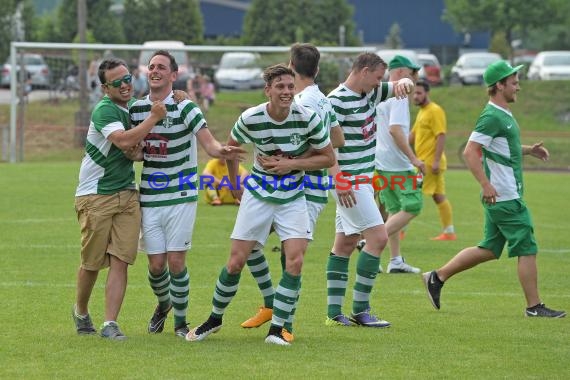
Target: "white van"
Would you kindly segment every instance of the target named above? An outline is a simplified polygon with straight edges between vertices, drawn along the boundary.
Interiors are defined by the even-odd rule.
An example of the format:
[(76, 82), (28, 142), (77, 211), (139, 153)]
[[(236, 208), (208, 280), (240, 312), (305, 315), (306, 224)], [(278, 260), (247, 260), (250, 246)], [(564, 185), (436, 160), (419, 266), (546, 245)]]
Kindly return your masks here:
[(166, 50), (173, 55), (178, 65), (178, 77), (174, 85), (174, 89), (178, 89), (186, 91), (186, 84), (188, 79), (194, 77), (194, 72), (188, 57), (187, 51), (181, 50), (176, 50), (185, 47), (184, 42), (178, 41), (148, 41), (143, 43), (143, 49), (140, 53), (138, 62), (141, 75), (146, 77), (148, 73), (148, 64), (153, 53), (158, 50)]

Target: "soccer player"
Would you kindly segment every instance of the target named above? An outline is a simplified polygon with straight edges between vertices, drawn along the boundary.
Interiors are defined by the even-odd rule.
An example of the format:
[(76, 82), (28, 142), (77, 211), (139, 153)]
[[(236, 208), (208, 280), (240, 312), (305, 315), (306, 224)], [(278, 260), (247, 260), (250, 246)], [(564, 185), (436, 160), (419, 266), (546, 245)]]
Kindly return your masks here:
[[(288, 320), (297, 298), (301, 280), (301, 271), (307, 243), (312, 236), (303, 189), (304, 171), (330, 167), (335, 161), (334, 153), (327, 131), (316, 113), (294, 102), (294, 72), (284, 65), (275, 65), (264, 70), (265, 94), (270, 101), (248, 109), (239, 117), (232, 130), (228, 145), (235, 146), (253, 142), (255, 159), (251, 175), (244, 188), (233, 190), (238, 199), (243, 195), (232, 235), (230, 258), (218, 277), (212, 302), (213, 306), (209, 319), (188, 333), (187, 341), (200, 341), (221, 328), (223, 314), (237, 291), (241, 272), (252, 250), (264, 245), (272, 225), (282, 241), (286, 258), (285, 269), (274, 296), (272, 321), (265, 343), (289, 345), (282, 335), (283, 325)], [(237, 162), (228, 161), (231, 184), (236, 186)]]
[(134, 100), (132, 96), (132, 78), (124, 61), (116, 58), (111, 58), (103, 60), (98, 68), (98, 75), (104, 96), (94, 108), (87, 135), (86, 150), (79, 173), (79, 183), (75, 196), (75, 207), (81, 228), (81, 263), (77, 276), (77, 288), (76, 301), (72, 314), (78, 334), (95, 334), (96, 330), (93, 325), (88, 309), (88, 304), (100, 270), (109, 267), (105, 289), (105, 319), (101, 331), (101, 337), (115, 340), (122, 340), (126, 337), (119, 328), (117, 320), (126, 290), (128, 265), (132, 265), (136, 259), (140, 222), (139, 195), (135, 185), (133, 163), (125, 154), (142, 141), (146, 135), (166, 114), (166, 107), (160, 102), (150, 103), (147, 115), (136, 128), (131, 128), (128, 109)]
[[(381, 83), (387, 64), (375, 53), (362, 53), (355, 60), (348, 78), (328, 95), (345, 138), (345, 145), (338, 149), (338, 166), (331, 168), (330, 172), (335, 180), (335, 190), (333, 194), (337, 203), (336, 214), (336, 233), (334, 243), (327, 264), (327, 301), (328, 305), (326, 326), (349, 326), (353, 323), (368, 327), (388, 327), (390, 323), (379, 318), (372, 314), (369, 301), (378, 271), (380, 261), (379, 257), (387, 242), (387, 233), (380, 213), (375, 202), (373, 188), (371, 182), (374, 170), (374, 157), (376, 142), (376, 105), (394, 94), (398, 97), (405, 97), (413, 88), (413, 83), (408, 77), (395, 82)], [(348, 282), (348, 269), (350, 257), (357, 244), (361, 233), (367, 241), (358, 256), (356, 281), (354, 286), (352, 312), (349, 319), (341, 312)], [(356, 177), (367, 179), (368, 183), (356, 183)], [(340, 176), (344, 177), (344, 183), (339, 183)]]
[[(399, 99), (392, 98), (377, 105), (378, 131), (376, 138), (375, 166), (377, 171), (386, 181), (385, 187), (379, 192), (379, 202), (383, 204), (389, 216), (385, 225), (389, 241), (391, 259), (387, 268), (387, 273), (420, 273), (420, 269), (412, 266), (405, 262), (400, 253), (400, 231), (414, 218), (420, 213), (423, 206), (422, 193), (416, 177), (418, 172), (423, 174), (425, 170), (425, 165), (414, 153), (409, 144), (410, 121), (409, 98)], [(397, 54), (389, 63), (390, 80), (396, 81), (406, 77), (415, 82), (420, 67), (406, 57)]]
[(447, 128), (445, 111), (429, 98), (430, 86), (426, 81), (421, 80), (416, 83), (413, 98), (414, 102), (420, 109), (409, 137), (409, 142), (414, 147), (416, 156), (426, 164), (426, 171), (423, 178), (422, 189), (423, 194), (431, 196), (437, 206), (443, 231), (431, 240), (442, 241), (457, 240), (453, 224), (452, 207), (446, 196), (444, 175), (447, 168), (446, 156), (444, 151)]
[[(565, 316), (566, 312), (553, 310), (545, 306), (538, 293), (536, 256), (538, 249), (534, 235), (534, 228), (529, 211), (522, 198), (523, 192), (522, 155), (529, 155), (544, 160), (549, 159), (549, 152), (541, 142), (531, 145), (521, 145), (519, 126), (508, 105), (515, 102), (520, 89), (518, 74), (523, 65), (513, 68), (505, 61), (500, 60), (490, 65), (484, 73), (484, 79), (490, 99), (478, 119), (464, 151), (465, 162), (473, 175), (481, 187), (481, 199), (484, 210), (485, 224), (483, 240), (473, 247), (465, 248), (439, 269), (422, 274), (428, 297), (435, 308), (440, 310), (440, 296), (443, 285), (454, 275), (487, 261), (499, 259), (507, 242), (508, 257), (517, 257), (518, 275), (527, 303), (525, 315), (529, 317), (543, 317), (560, 318)], [(482, 150), (483, 156), (483, 166), (479, 154)]]
[(135, 102), (130, 110), (132, 124), (137, 125), (146, 118), (154, 100), (166, 103), (167, 115), (144, 139), (144, 163), (140, 183), (141, 195), (142, 227), (141, 248), (146, 252), (148, 260), (148, 280), (158, 303), (148, 326), (148, 333), (159, 333), (163, 331), (165, 321), (170, 310), (174, 308), (174, 334), (184, 339), (188, 331), (186, 317), (188, 305), (190, 277), (186, 265), (186, 253), (191, 247), (197, 204), (197, 141), (211, 157), (237, 159), (241, 153), (246, 153), (242, 148), (222, 146), (212, 135), (200, 110), (195, 103), (187, 99), (177, 104), (173, 98), (173, 84), (177, 78), (178, 66), (175, 59), (168, 51), (160, 50), (154, 52), (148, 64), (148, 77), (150, 92), (148, 96)]
[[(320, 53), (314, 45), (306, 43), (298, 43), (291, 46), (289, 67), (295, 72), (295, 102), (315, 111), (320, 117), (324, 127), (329, 133), (333, 149), (344, 145), (344, 138), (329, 101), (315, 82), (319, 69)], [(275, 294), (266, 258), (261, 250), (254, 250), (248, 259), (247, 264), (258, 285), (264, 300), (264, 304), (254, 316), (243, 322), (241, 326), (245, 328), (258, 327), (272, 319), (273, 300)], [(329, 184), (327, 170), (306, 171), (304, 189), (311, 231), (314, 231), (318, 217), (328, 202), (328, 188), (332, 185)], [(293, 327), (294, 307), (289, 319), (284, 325), (283, 335), (289, 342), (293, 340)], [(281, 264), (285, 265), (285, 258), (284, 248), (281, 246)]]

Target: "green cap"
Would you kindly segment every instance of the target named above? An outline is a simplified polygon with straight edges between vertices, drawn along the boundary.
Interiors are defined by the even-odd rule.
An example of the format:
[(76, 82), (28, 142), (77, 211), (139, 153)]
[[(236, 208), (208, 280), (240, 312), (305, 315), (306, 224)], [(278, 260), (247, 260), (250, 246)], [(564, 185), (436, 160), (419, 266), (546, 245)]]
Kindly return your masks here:
[(488, 66), (483, 75), (484, 81), (488, 88), (492, 86), (501, 80), (519, 71), (524, 65), (520, 65), (513, 68), (508, 62), (503, 60), (500, 60), (495, 62)]
[(411, 60), (404, 56), (400, 55), (396, 55), (389, 63), (388, 67), (390, 70), (392, 69), (404, 67), (407, 68), (414, 70), (419, 70), (421, 67), (413, 63)]

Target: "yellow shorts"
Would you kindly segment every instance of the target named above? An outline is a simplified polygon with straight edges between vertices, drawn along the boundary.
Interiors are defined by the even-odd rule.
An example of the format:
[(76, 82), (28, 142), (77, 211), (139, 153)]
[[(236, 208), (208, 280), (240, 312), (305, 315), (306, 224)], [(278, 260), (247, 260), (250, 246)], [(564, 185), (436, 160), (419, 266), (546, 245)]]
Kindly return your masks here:
[(138, 190), (124, 190), (118, 193), (110, 195), (90, 195), (75, 197), (75, 207), (81, 230), (81, 267), (87, 270), (96, 271), (108, 267), (110, 263), (110, 254), (129, 264), (134, 264), (137, 255), (141, 221), (141, 215)]
[(444, 179), (445, 170), (441, 170), (439, 174), (427, 173), (423, 178), (422, 190), (423, 194), (428, 195), (441, 194), (445, 194), (445, 177)]

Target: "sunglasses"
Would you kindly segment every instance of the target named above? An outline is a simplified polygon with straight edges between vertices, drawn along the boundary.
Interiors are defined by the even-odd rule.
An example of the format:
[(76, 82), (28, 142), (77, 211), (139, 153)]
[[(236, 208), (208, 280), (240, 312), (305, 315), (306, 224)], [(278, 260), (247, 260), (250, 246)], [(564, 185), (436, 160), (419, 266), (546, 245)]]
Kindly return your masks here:
[(126, 84), (130, 84), (132, 81), (132, 75), (130, 74), (128, 74), (122, 77), (122, 78), (111, 81), (112, 82), (105, 83), (106, 86), (111, 86), (115, 88), (117, 88), (121, 86), (122, 82), (123, 82)]

